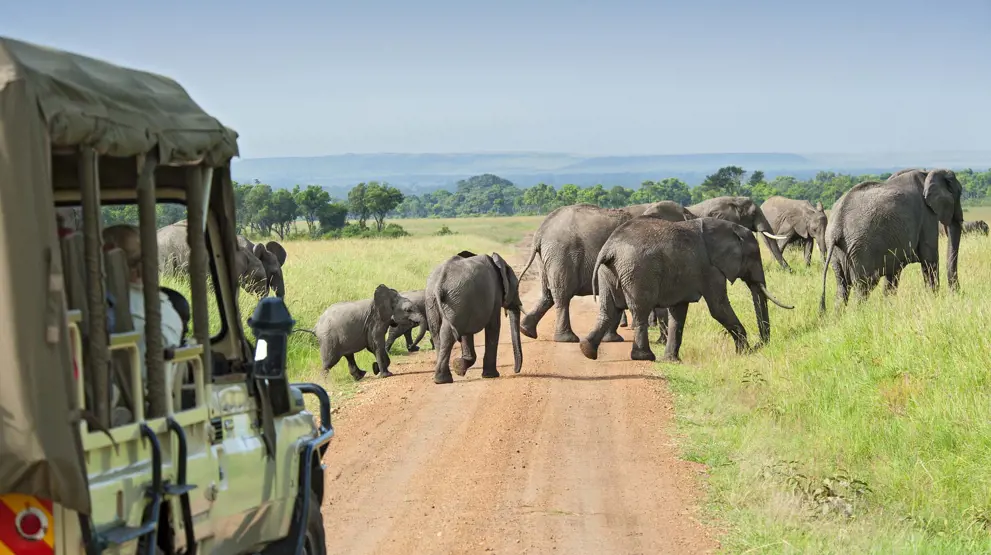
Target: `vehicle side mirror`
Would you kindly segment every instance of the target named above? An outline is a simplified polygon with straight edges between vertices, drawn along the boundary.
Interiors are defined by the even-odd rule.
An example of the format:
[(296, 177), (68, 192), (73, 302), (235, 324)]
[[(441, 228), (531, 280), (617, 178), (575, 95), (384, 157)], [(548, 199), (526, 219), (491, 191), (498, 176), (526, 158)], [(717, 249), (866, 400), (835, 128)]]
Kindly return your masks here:
[(271, 405), (273, 416), (280, 416), (293, 411), (293, 407), (287, 373), (287, 349), (288, 337), (294, 327), (295, 323), (282, 299), (277, 297), (264, 297), (258, 304), (253, 314), (247, 321), (256, 338), (255, 358), (252, 376), (263, 401), (267, 398)]

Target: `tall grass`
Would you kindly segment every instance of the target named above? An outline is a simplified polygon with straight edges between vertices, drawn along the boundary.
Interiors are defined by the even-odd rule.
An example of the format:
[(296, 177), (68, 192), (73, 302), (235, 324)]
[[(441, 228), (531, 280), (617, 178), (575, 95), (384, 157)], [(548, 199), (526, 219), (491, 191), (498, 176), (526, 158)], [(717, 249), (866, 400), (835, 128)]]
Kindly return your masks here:
[[(683, 365), (659, 364), (675, 395), (678, 428), (687, 458), (709, 465), (708, 514), (729, 528), (724, 544), (729, 552), (779, 553), (991, 553), (991, 396), (988, 389), (991, 364), (991, 237), (964, 236), (961, 247), (959, 295), (947, 291), (943, 267), (940, 292), (934, 296), (925, 289), (919, 264), (905, 269), (898, 294), (886, 298), (878, 287), (867, 301), (835, 313), (835, 281), (831, 272), (827, 281), (827, 316), (819, 318), (817, 308), (823, 270), (819, 259), (807, 270), (797, 250), (787, 252), (796, 275), (786, 275), (765, 255), (769, 290), (796, 307), (792, 312), (771, 306), (772, 341), (765, 349), (745, 356), (734, 355), (731, 341), (701, 303), (690, 308), (682, 351)], [(739, 283), (731, 287), (731, 301), (751, 334), (757, 333), (747, 287)]]

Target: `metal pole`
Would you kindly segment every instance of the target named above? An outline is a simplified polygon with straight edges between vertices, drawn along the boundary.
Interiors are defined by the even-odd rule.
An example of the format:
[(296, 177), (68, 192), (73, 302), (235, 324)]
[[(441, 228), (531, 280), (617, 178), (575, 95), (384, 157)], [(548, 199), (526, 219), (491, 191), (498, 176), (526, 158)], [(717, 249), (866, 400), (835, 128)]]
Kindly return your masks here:
[(107, 324), (107, 313), (102, 232), (102, 220), (98, 163), (98, 154), (92, 149), (84, 148), (79, 151), (78, 177), (81, 188), (86, 279), (86, 296), (88, 319), (88, 348), (85, 362), (87, 386), (92, 392), (92, 411), (101, 426), (110, 427), (110, 357)]
[(157, 156), (154, 152), (138, 158), (138, 168), (139, 174), (137, 188), (138, 193), (139, 227), (142, 256), (142, 277), (145, 318), (144, 334), (146, 347), (147, 391), (149, 403), (148, 418), (158, 418), (166, 415), (168, 411), (168, 398), (167, 381), (164, 372), (164, 348), (161, 330), (161, 307), (158, 265), (158, 253), (156, 215), (155, 170), (158, 164)]
[(190, 278), (193, 330), (197, 343), (203, 346), (202, 359), (204, 371), (208, 377), (212, 372), (212, 362), (210, 345), (209, 315), (207, 298), (208, 254), (205, 236), (206, 213), (209, 202), (204, 193), (209, 189), (205, 181), (212, 176), (212, 169), (201, 166), (186, 167), (187, 239), (190, 249), (189, 272)]

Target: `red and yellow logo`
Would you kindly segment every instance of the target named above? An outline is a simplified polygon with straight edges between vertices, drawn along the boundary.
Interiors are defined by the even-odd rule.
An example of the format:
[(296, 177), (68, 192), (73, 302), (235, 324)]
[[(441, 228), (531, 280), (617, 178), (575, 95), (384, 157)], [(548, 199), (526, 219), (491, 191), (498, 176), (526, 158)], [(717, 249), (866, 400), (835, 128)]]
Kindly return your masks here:
[(0, 555), (37, 555), (54, 553), (54, 521), (51, 502), (32, 496), (17, 494), (0, 495)]

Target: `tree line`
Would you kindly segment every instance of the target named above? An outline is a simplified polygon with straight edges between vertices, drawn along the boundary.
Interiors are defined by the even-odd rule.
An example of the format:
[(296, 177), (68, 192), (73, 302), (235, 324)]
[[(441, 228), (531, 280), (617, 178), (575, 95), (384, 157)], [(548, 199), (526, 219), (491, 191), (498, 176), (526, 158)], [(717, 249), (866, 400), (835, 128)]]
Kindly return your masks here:
[[(821, 204), (828, 209), (845, 192), (861, 181), (888, 179), (890, 173), (858, 175), (821, 171), (811, 179), (801, 180), (791, 176), (780, 176), (767, 180), (763, 171), (748, 172), (735, 165), (718, 169), (695, 188), (676, 178), (644, 182), (636, 189), (619, 186), (606, 187), (600, 184), (588, 187), (566, 184), (558, 188), (542, 183), (522, 189), (510, 181), (492, 174), (482, 174), (458, 181), (454, 191), (440, 190), (420, 195), (406, 195), (388, 183), (373, 181), (359, 183), (348, 192), (347, 199), (336, 199), (318, 185), (296, 186), (292, 189), (275, 189), (256, 180), (252, 183), (233, 183), (238, 233), (262, 236), (277, 235), (280, 239), (301, 234), (315, 238), (390, 236), (394, 237), (406, 235), (402, 227), (394, 223), (385, 224), (386, 218), (409, 218), (532, 215), (546, 214), (559, 207), (579, 203), (587, 203), (610, 208), (668, 200), (687, 206), (709, 198), (727, 195), (751, 197), (759, 204), (774, 194)], [(991, 204), (991, 169), (985, 171), (955, 170), (963, 188), (963, 201), (968, 204)], [(105, 224), (138, 223), (137, 205), (105, 206), (103, 212)], [(156, 217), (159, 228), (186, 218), (185, 207), (165, 204), (157, 207)]]

